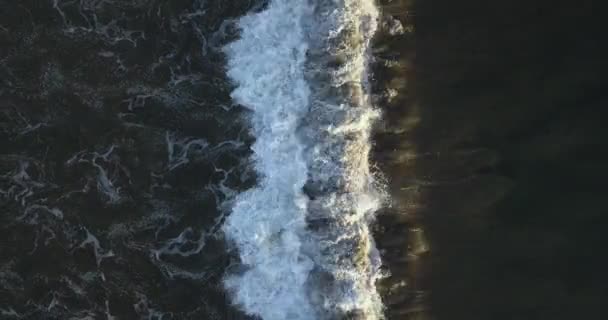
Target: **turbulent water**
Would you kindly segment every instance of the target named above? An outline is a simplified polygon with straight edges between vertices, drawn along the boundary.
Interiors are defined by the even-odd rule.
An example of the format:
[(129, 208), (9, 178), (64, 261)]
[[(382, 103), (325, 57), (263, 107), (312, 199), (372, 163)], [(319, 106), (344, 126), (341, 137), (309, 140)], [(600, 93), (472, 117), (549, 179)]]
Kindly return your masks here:
[(411, 0), (0, 0), (0, 320), (191, 320), (560, 319), (604, 319), (608, 260), (602, 253), (606, 242), (605, 133), (605, 20), (596, 2), (549, 1)]
[(371, 95), (370, 48), (381, 17), (373, 0), (167, 1), (46, 1), (0, 2), (0, 319), (144, 319), (148, 320), (195, 319), (383, 319), (387, 313), (376, 282), (386, 275), (370, 229), (377, 211), (388, 201), (381, 173), (370, 164), (372, 127), (381, 116)]
[(228, 239), (236, 246), (245, 269), (229, 275), (225, 283), (235, 302), (248, 313), (266, 319), (334, 319), (348, 316), (369, 319), (382, 319), (383, 306), (374, 284), (379, 277), (380, 260), (368, 227), (383, 199), (381, 190), (369, 168), (370, 133), (373, 120), (379, 116), (371, 105), (367, 83), (368, 51), (375, 30), (378, 13), (370, 0), (322, 1), (297, 1), (273, 0), (263, 10), (241, 18), (238, 25), (241, 30), (240, 39), (227, 46), (228, 74), (237, 87), (231, 94), (235, 101), (252, 110), (250, 119), (256, 141), (252, 147), (254, 166), (260, 177), (256, 187), (237, 196), (233, 209), (223, 228)]

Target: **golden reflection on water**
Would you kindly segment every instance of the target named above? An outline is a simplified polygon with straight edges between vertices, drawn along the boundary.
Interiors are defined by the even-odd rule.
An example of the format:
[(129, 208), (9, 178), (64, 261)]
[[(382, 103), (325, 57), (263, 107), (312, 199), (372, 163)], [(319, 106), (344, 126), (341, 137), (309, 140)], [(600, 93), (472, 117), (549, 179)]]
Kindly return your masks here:
[[(383, 16), (383, 27), (378, 36), (374, 50), (377, 66), (377, 90), (382, 97), (379, 104), (383, 110), (383, 122), (378, 135), (378, 149), (376, 159), (383, 171), (388, 177), (388, 188), (392, 198), (392, 207), (379, 217), (378, 246), (382, 250), (383, 261), (391, 273), (380, 285), (387, 309), (387, 319), (430, 319), (427, 306), (427, 292), (424, 281), (427, 254), (431, 249), (419, 216), (421, 210), (425, 179), (417, 175), (417, 163), (432, 155), (419, 153), (412, 137), (421, 120), (421, 107), (414, 96), (411, 86), (413, 80), (413, 34), (415, 30), (409, 9), (414, 5), (412, 0), (398, 0), (396, 1), (380, 1), (380, 9)], [(398, 21), (402, 25), (395, 27), (394, 21)], [(397, 30), (397, 34), (393, 33), (388, 29)]]

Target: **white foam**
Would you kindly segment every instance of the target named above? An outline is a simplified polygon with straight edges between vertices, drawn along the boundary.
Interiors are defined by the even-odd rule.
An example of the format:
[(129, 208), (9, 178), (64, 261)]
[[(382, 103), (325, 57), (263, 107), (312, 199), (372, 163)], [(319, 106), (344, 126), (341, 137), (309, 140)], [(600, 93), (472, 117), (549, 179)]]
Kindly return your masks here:
[[(242, 37), (226, 47), (228, 74), (236, 86), (231, 96), (236, 102), (252, 110), (251, 123), (256, 141), (252, 147), (255, 168), (260, 177), (257, 187), (236, 196), (232, 210), (223, 227), (226, 236), (238, 250), (245, 271), (228, 275), (225, 284), (233, 299), (246, 313), (258, 316), (265, 320), (302, 319), (329, 319), (346, 315), (372, 319), (382, 318), (382, 304), (374, 285), (379, 275), (379, 258), (367, 226), (382, 200), (368, 162), (371, 124), (378, 114), (370, 105), (367, 93), (367, 50), (376, 26), (377, 12), (371, 0), (314, 1), (300, 0), (271, 0), (265, 10), (245, 16), (238, 22)], [(314, 227), (315, 221), (324, 221)]]
[(302, 146), (296, 135), (296, 129), (299, 121), (307, 110), (310, 93), (303, 74), (306, 46), (301, 20), (306, 10), (305, 1), (292, 1), (281, 0), (271, 2), (265, 11), (243, 17), (238, 23), (242, 31), (241, 38), (227, 46), (228, 62), (228, 76), (238, 85), (231, 95), (237, 102), (253, 110), (251, 120), (256, 141), (252, 147), (256, 170), (261, 175), (259, 186), (237, 196), (231, 215), (225, 220), (224, 229), (227, 237), (237, 245), (242, 263), (249, 268), (246, 272), (226, 278), (226, 287), (234, 293), (233, 300), (248, 313), (258, 315), (265, 319), (314, 319), (314, 313), (307, 297), (305, 286), (312, 263), (301, 251), (301, 238), (305, 231), (306, 199), (301, 190), (307, 178), (306, 164), (302, 156)]

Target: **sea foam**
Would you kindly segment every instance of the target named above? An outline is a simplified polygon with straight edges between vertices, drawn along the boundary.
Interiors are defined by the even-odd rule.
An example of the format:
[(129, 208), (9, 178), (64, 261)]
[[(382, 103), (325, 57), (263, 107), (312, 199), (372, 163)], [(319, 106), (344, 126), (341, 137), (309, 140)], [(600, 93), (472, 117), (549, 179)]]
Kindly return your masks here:
[(370, 105), (367, 66), (370, 41), (375, 31), (378, 14), (372, 0), (307, 1), (303, 0), (272, 0), (264, 10), (244, 16), (238, 23), (242, 36), (226, 47), (228, 75), (236, 87), (232, 93), (233, 100), (252, 111), (250, 120), (256, 141), (253, 145), (253, 163), (260, 177), (257, 186), (236, 196), (231, 213), (223, 227), (226, 237), (238, 250), (243, 270), (227, 275), (225, 284), (234, 302), (247, 313), (268, 320), (291, 319), (382, 318), (383, 305), (374, 285), (379, 276), (380, 259), (368, 226), (383, 200), (381, 189), (370, 169), (369, 160), (371, 126), (379, 113)]

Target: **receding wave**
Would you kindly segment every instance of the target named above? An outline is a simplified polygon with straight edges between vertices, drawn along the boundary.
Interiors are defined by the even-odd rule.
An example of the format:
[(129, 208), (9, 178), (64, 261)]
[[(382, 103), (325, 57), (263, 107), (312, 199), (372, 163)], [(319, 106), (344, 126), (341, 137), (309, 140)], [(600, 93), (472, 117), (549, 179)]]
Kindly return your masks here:
[(342, 318), (381, 319), (384, 308), (374, 285), (380, 274), (380, 259), (368, 227), (384, 198), (382, 190), (370, 167), (369, 160), (371, 126), (379, 114), (370, 103), (367, 67), (370, 42), (375, 31), (378, 15), (373, 0), (309, 1), (272, 0), (263, 11), (250, 14), (240, 19), (241, 38), (226, 46), (228, 75), (236, 86), (232, 94), (234, 101), (252, 110), (250, 121), (256, 141), (253, 145), (253, 163), (260, 177), (257, 186), (237, 196), (230, 215), (223, 226), (226, 236), (238, 251), (243, 268), (226, 276), (225, 285), (232, 295), (233, 302), (249, 314), (266, 319), (338, 319)]

